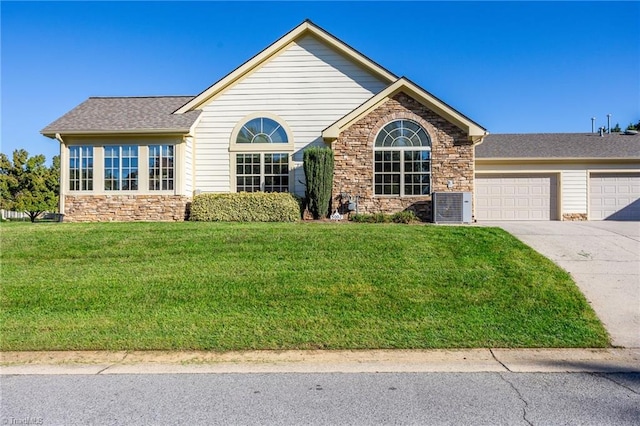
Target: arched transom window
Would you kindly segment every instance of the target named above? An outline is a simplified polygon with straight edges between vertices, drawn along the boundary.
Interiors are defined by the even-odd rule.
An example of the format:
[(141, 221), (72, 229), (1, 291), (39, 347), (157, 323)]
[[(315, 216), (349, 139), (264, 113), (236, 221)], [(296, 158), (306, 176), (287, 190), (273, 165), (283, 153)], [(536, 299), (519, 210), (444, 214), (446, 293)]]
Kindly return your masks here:
[(425, 130), (417, 123), (410, 120), (401, 119), (387, 123), (376, 136), (374, 148), (374, 195), (411, 196), (429, 195), (431, 191), (431, 141)]
[(281, 125), (272, 119), (264, 117), (260, 117), (251, 120), (242, 126), (237, 135), (236, 143), (242, 144), (279, 143), (288, 143), (287, 134)]
[(282, 125), (273, 119), (265, 117), (252, 118), (240, 127), (235, 140), (236, 144), (234, 150), (241, 151), (233, 154), (235, 162), (235, 192), (254, 192), (258, 191), (271, 192), (289, 192), (289, 158), (293, 149), (286, 132)]

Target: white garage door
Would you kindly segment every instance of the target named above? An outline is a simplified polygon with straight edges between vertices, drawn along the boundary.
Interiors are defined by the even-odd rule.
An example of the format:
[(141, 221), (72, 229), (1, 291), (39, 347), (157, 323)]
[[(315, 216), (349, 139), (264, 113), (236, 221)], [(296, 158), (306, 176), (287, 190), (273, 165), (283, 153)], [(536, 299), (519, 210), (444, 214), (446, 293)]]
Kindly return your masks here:
[(640, 172), (636, 173), (592, 173), (590, 176), (590, 205), (589, 220), (640, 220)]
[(514, 174), (486, 175), (478, 174), (475, 181), (476, 201), (476, 220), (552, 220), (557, 219), (557, 179), (555, 174)]

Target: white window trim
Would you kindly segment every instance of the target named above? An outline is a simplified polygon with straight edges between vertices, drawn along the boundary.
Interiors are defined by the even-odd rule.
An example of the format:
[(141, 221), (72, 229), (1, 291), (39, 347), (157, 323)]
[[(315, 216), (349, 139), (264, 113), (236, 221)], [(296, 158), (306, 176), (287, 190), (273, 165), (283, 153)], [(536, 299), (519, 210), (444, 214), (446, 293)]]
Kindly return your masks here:
[[(184, 165), (180, 163), (185, 154), (185, 144), (183, 140), (176, 137), (166, 138), (143, 138), (139, 139), (131, 138), (122, 139), (88, 138), (79, 138), (67, 141), (61, 149), (61, 194), (68, 196), (93, 195), (131, 195), (135, 196), (144, 195), (183, 195)], [(133, 145), (138, 147), (138, 190), (105, 190), (104, 169), (104, 148), (108, 146), (123, 146), (126, 145)], [(149, 149), (149, 145), (172, 145), (174, 149), (174, 190), (149, 190)], [(70, 153), (68, 149), (73, 146), (87, 146), (93, 148), (93, 190), (70, 190)]]
[(237, 161), (236, 154), (260, 154), (260, 191), (264, 191), (265, 183), (265, 168), (264, 155), (276, 153), (286, 154), (288, 157), (288, 192), (292, 194), (293, 183), (292, 178), (293, 180), (292, 154), (285, 151), (271, 152), (256, 151), (248, 152), (235, 152), (231, 153), (231, 179), (230, 177), (231, 185), (231, 192), (236, 193), (237, 192)]
[[(237, 192), (237, 163), (236, 154), (240, 153), (249, 154), (261, 154), (261, 188), (264, 189), (264, 154), (275, 153), (288, 154), (288, 172), (289, 180), (288, 191), (292, 194), (295, 187), (293, 180), (293, 155), (295, 150), (293, 134), (286, 121), (277, 115), (269, 112), (259, 111), (245, 116), (238, 121), (231, 134), (229, 143), (230, 169), (230, 192), (234, 193)], [(256, 118), (268, 118), (278, 123), (284, 130), (287, 136), (287, 143), (254, 143), (240, 144), (236, 143), (238, 134), (244, 125)]]
[[(423, 146), (417, 147), (413, 146), (399, 147), (377, 147), (375, 143), (379, 135), (387, 125), (395, 121), (410, 121), (418, 125), (425, 133), (429, 138), (431, 144), (432, 139), (426, 128), (421, 124), (413, 119), (405, 118), (398, 118), (400, 119), (390, 120), (378, 130), (373, 140), (372, 161), (373, 168), (372, 173), (372, 192), (374, 198), (422, 198), (431, 196), (433, 189), (432, 165), (433, 161), (432, 154), (432, 146)], [(390, 174), (400, 173), (400, 194), (376, 194), (375, 188), (376, 182), (375, 183), (376, 174), (375, 167), (376, 163), (375, 158), (375, 153), (382, 151), (398, 151), (402, 153), (409, 151), (429, 151), (429, 184), (430, 194), (413, 194), (405, 195), (405, 162), (404, 155), (400, 155), (400, 171), (395, 173), (386, 173)]]
[[(247, 115), (238, 121), (231, 134), (229, 148), (229, 152), (285, 152), (289, 153), (294, 151), (294, 145), (293, 134), (291, 130), (284, 119), (274, 114), (267, 112), (257, 112)], [(256, 118), (263, 118), (261, 117), (271, 119), (278, 123), (284, 130), (287, 136), (288, 143), (262, 143), (240, 144), (236, 142), (238, 134), (244, 125)]]
[[(67, 147), (66, 154), (66, 183), (64, 186), (64, 192), (73, 195), (90, 194), (94, 193), (96, 186), (96, 147), (92, 145), (82, 144), (71, 144)], [(87, 148), (91, 148), (92, 168), (92, 176), (91, 180), (93, 189), (89, 190), (81, 189), (71, 189), (71, 169), (70, 165), (71, 157), (71, 147)], [(80, 187), (82, 187), (82, 178), (79, 179)], [(80, 158), (80, 162), (82, 162), (82, 155)], [(61, 168), (64, 163), (61, 162)]]
[[(102, 179), (104, 191), (109, 194), (118, 192), (129, 193), (134, 193), (140, 190), (141, 184), (141, 167), (140, 154), (141, 150), (139, 145), (127, 144), (115, 144), (113, 145), (105, 145), (103, 148), (103, 170)], [(105, 152), (107, 147), (110, 148), (118, 148), (117, 157), (111, 157), (113, 158), (117, 158), (118, 162), (117, 173), (118, 171), (118, 178), (113, 180), (117, 182), (118, 189), (106, 189), (106, 173), (107, 169), (104, 164), (107, 158)], [(136, 170), (137, 175), (135, 179), (136, 187), (135, 189), (122, 189), (124, 183), (128, 181), (123, 172), (123, 160), (126, 158), (131, 159), (135, 158), (137, 162)], [(124, 157), (123, 152), (123, 147), (136, 147), (136, 153), (135, 157)], [(128, 169), (133, 169), (130, 165)]]

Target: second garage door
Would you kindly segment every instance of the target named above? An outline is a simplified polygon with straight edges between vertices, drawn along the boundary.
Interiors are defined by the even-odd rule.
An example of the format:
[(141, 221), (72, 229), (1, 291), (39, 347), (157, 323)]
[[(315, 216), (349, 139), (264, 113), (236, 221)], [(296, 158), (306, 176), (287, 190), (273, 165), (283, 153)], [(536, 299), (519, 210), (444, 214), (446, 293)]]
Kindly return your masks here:
[(557, 220), (557, 178), (555, 174), (478, 174), (475, 181), (476, 199), (476, 220)]
[(640, 173), (592, 173), (590, 177), (590, 205), (589, 220), (640, 220)]

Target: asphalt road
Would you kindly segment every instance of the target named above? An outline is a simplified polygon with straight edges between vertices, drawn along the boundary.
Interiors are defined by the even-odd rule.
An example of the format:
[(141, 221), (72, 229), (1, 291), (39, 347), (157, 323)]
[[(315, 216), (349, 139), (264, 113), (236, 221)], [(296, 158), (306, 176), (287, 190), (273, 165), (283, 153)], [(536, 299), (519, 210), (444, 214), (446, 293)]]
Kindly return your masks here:
[(406, 424), (449, 425), (553, 425), (570, 424), (593, 425), (640, 425), (640, 373), (608, 374), (584, 373), (463, 373), (265, 374), (58, 375), (5, 375), (1, 377), (1, 399), (0, 422), (4, 425), (40, 424), (45, 425), (78, 424), (114, 425), (118, 424), (263, 425)]

